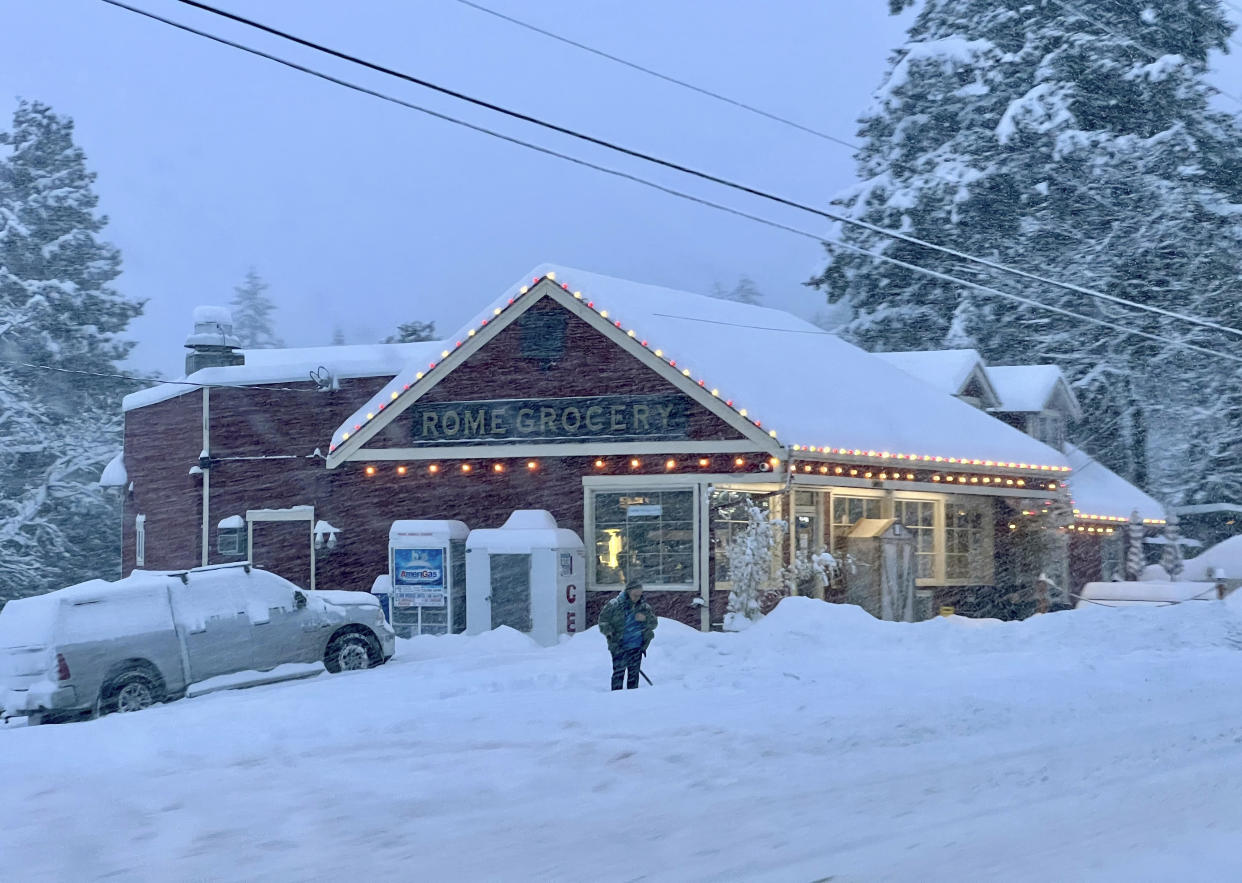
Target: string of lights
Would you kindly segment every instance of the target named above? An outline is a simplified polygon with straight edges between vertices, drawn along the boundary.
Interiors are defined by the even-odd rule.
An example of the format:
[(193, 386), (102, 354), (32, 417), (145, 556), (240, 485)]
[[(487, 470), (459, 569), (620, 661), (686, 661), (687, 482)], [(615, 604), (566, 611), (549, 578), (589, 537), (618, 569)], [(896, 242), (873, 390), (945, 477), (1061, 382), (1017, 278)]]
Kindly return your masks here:
[[(1235, 362), (1242, 362), (1242, 357), (1181, 341), (1177, 341), (1134, 329), (965, 280), (843, 242), (831, 242), (818, 235), (661, 184), (631, 173), (611, 168), (518, 138), (331, 75), (307, 66), (129, 5), (119, 0), (100, 0), (105, 3), (335, 84), (522, 147), (746, 219), (814, 240), (827, 246), (846, 248), (901, 267), (959, 285), (1132, 335)], [(1242, 332), (1202, 320), (1170, 314), (1190, 322), (1218, 327), (1242, 337)], [(654, 162), (676, 169), (683, 168), (666, 161), (650, 158)], [(611, 145), (589, 136), (578, 136), (605, 146)], [(796, 205), (778, 197), (767, 195), (772, 199), (787, 205)], [(1136, 305), (1151, 311), (1169, 313), (1158, 308)], [(687, 169), (697, 176), (711, 180), (711, 176)], [(207, 7), (192, 0), (178, 0), (191, 5)], [(247, 21), (230, 13), (220, 13), (226, 17)], [(366, 62), (359, 63), (382, 71), (387, 70)], [(646, 158), (625, 148), (615, 149)], [(807, 208), (810, 212), (830, 216), (818, 210)], [(750, 190), (740, 185), (732, 185), (735, 189)], [(324, 50), (331, 54), (342, 55), (334, 50)], [(476, 103), (487, 104), (475, 99), (466, 99)], [(905, 239), (904, 234), (890, 234)], [(541, 125), (559, 129), (552, 124)]]
[[(931, 250), (993, 270), (1086, 296), (1241, 337), (1242, 330), (1205, 319), (1130, 300), (1022, 270), (838, 213), (816, 207), (575, 130), (365, 59), (196, 0), (176, 0), (183, 4), (333, 57), (508, 117), (633, 158), (834, 222), (866, 230), (888, 238)], [(153, 14), (116, 0), (100, 1), (157, 20), (169, 25), (293, 67), (299, 67), (264, 53)]]

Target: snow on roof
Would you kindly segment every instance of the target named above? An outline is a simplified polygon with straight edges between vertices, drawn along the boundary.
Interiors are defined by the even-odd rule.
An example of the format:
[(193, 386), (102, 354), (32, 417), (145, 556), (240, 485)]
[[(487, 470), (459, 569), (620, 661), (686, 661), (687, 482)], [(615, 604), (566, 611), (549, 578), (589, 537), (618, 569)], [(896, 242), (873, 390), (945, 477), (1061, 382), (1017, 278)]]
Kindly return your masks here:
[[(1185, 560), (1183, 578), (1190, 580), (1203, 580), (1221, 578), (1237, 579), (1242, 578), (1242, 536), (1233, 536), (1205, 550), (1194, 558)], [(1209, 570), (1215, 571), (1209, 576)]]
[(1143, 520), (1163, 522), (1166, 516), (1163, 506), (1153, 498), (1108, 469), (1072, 444), (1067, 444), (1067, 456), (1072, 469), (1068, 482), (1076, 514), (1083, 518), (1106, 518), (1112, 520), (1127, 520), (1135, 509)]
[(130, 411), (195, 391), (202, 385), (242, 386), (309, 381), (311, 372), (323, 367), (337, 379), (365, 377), (391, 377), (412, 361), (421, 362), (442, 350), (443, 342), (427, 342), (244, 350), (245, 365), (204, 368), (176, 382), (163, 383), (123, 397), (123, 410)]
[(876, 356), (950, 395), (960, 395), (976, 370), (983, 368), (982, 358), (975, 349), (955, 349), (951, 350), (887, 352), (872, 353)]
[(1059, 367), (1055, 365), (1024, 365), (1020, 366), (996, 366), (984, 368), (1001, 401), (1001, 405), (997, 410), (1009, 412), (1040, 412), (1048, 406), (1059, 387), (1067, 398), (1071, 412), (1069, 416), (1078, 417), (1078, 402), (1071, 389), (1065, 381)]
[[(647, 341), (653, 365), (658, 358), (673, 364), (708, 390), (719, 389), (719, 397), (785, 445), (845, 448), (1066, 467), (1065, 457), (1050, 447), (827, 332), (786, 312), (603, 276), (546, 263), (534, 269), (482, 310), (443, 345), (445, 355), (522, 297), (533, 281), (548, 277), (567, 291), (580, 291), (583, 303), (638, 339)], [(433, 383), (441, 376), (428, 364), (440, 362), (435, 358), (414, 361), (337, 429), (331, 443), (333, 449), (408, 390), (418, 391), (421, 378)]]
[(129, 481), (123, 458), (123, 451), (111, 459), (103, 471), (99, 480), (100, 487), (125, 487)]

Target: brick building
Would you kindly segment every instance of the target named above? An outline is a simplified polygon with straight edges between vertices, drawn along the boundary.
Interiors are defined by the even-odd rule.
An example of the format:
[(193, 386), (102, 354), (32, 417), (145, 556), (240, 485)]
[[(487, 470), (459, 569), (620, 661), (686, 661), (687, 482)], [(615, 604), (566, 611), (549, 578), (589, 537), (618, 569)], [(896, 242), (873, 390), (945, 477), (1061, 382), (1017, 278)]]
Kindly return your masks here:
[(862, 517), (896, 518), (913, 535), (918, 584), (968, 612), (989, 613), (1004, 597), (1029, 596), (1040, 572), (1066, 578), (1065, 454), (908, 373), (786, 313), (544, 265), (490, 303), (454, 336), (432, 343), (236, 352), (224, 345), (181, 386), (167, 385), (126, 398), (124, 568), (164, 569), (249, 558), (306, 586), (367, 590), (386, 569), (387, 535), (393, 520), (458, 519), (473, 527), (497, 527), (514, 508), (544, 508), (587, 542), (588, 622), (630, 573), (640, 575), (658, 612), (706, 629), (720, 622), (730, 588), (723, 547), (743, 522), (741, 501), (759, 500), (791, 526), (784, 556), (823, 548), (843, 552), (847, 532)]

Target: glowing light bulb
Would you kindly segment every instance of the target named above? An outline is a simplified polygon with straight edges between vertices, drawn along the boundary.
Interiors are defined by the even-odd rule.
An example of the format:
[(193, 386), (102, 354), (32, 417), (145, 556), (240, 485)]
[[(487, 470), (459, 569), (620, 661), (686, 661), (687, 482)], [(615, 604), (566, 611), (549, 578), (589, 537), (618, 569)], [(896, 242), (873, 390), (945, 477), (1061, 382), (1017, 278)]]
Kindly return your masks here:
[(372, 465), (368, 465), (365, 469), (365, 473), (369, 476), (373, 476), (376, 472), (376, 468)]

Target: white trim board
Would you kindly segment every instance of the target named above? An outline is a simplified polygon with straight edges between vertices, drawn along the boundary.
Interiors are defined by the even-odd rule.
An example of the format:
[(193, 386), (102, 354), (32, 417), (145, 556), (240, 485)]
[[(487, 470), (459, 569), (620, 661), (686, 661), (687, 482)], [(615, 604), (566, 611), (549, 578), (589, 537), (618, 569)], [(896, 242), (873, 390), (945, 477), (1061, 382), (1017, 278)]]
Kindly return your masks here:
[(749, 453), (756, 457), (768, 458), (771, 452), (757, 450), (753, 442), (744, 439), (717, 441), (615, 442), (604, 443), (592, 442), (458, 445), (459, 446), (404, 448), (362, 448), (349, 457), (350, 462), (407, 460), (418, 461), (453, 459), (470, 459), (475, 460), (549, 457), (553, 458), (579, 456), (643, 456), (667, 454), (708, 454), (719, 453), (740, 454)]

